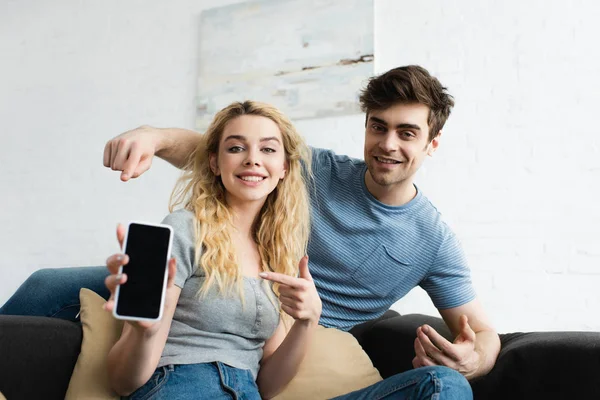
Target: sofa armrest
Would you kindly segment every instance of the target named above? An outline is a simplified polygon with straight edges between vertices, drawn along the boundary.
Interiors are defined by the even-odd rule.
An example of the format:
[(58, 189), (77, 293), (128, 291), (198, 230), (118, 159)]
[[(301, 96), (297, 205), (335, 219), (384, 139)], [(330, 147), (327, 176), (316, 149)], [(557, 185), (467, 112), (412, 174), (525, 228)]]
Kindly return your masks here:
[[(471, 381), (475, 399), (555, 399), (594, 398), (600, 391), (600, 332), (532, 332), (500, 334), (501, 350), (494, 368), (485, 376)], [(414, 356), (414, 343), (417, 327), (425, 323), (429, 324), (447, 339), (452, 341), (452, 335), (441, 318), (417, 314), (410, 314), (378, 321), (363, 333), (362, 345), (383, 378), (411, 369)]]
[(595, 398), (600, 392), (600, 332), (533, 332), (529, 333), (513, 333), (500, 335), (502, 346), (495, 366), (489, 374), (472, 381), (471, 384), (476, 398), (485, 399), (529, 399), (533, 398), (558, 399)]
[(0, 391), (9, 399), (32, 399), (36, 398), (53, 399), (64, 399), (68, 384), (80, 351), (82, 336), (82, 330), (80, 325), (72, 322), (55, 318), (0, 315)]

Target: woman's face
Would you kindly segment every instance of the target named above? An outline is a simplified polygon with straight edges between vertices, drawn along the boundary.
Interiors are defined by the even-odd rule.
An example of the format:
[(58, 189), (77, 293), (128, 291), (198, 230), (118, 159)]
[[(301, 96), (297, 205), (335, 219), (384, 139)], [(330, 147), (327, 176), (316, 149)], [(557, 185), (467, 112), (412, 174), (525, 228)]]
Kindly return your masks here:
[(243, 205), (247, 203), (258, 202), (262, 205), (266, 199), (285, 175), (287, 167), (286, 156), (281, 133), (276, 123), (266, 117), (251, 115), (243, 115), (232, 120), (226, 124), (219, 145), (218, 154), (211, 154), (210, 159), (211, 168), (216, 175), (220, 176), (227, 193), (226, 197), (229, 205)]

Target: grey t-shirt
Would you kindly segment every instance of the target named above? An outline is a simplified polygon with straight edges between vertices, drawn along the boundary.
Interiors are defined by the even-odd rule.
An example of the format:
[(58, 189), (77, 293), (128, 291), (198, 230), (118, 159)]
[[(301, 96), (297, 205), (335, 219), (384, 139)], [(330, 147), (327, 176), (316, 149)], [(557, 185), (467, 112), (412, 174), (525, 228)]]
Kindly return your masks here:
[(167, 341), (158, 366), (173, 364), (192, 364), (218, 361), (237, 368), (250, 370), (256, 380), (265, 340), (272, 336), (279, 322), (279, 313), (275, 305), (277, 301), (269, 284), (260, 278), (244, 277), (244, 306), (235, 288), (230, 295), (220, 294), (215, 283), (204, 298), (196, 295), (205, 279), (203, 268), (198, 268), (195, 262), (195, 236), (193, 228), (194, 214), (187, 210), (179, 210), (170, 214), (162, 222), (171, 226), (174, 234), (172, 252), (177, 261), (177, 271), (174, 284), (182, 289), (174, 315)]

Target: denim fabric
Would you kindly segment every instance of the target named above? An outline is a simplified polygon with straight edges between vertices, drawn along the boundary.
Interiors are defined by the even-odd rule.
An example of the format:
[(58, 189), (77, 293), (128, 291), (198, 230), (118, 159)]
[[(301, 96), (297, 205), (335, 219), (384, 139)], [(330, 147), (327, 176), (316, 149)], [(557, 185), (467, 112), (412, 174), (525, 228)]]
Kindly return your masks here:
[(438, 366), (420, 368), (397, 374), (366, 388), (343, 395), (335, 398), (335, 400), (393, 400), (472, 400), (473, 396), (470, 384), (461, 374), (450, 368)]
[(110, 274), (105, 266), (100, 267), (81, 267), (46, 269), (42, 269), (35, 272), (27, 279), (0, 309), (0, 315), (21, 315), (54, 317), (73, 321), (77, 321), (80, 308), (79, 292), (82, 287), (88, 288), (107, 299), (110, 294), (104, 283), (105, 278)]
[(157, 400), (162, 399), (175, 400), (201, 399), (222, 400), (228, 399), (245, 400), (260, 400), (261, 398), (256, 384), (250, 371), (232, 367), (219, 362), (181, 365), (170, 365), (157, 368), (157, 369), (146, 384), (126, 398), (132, 400)]

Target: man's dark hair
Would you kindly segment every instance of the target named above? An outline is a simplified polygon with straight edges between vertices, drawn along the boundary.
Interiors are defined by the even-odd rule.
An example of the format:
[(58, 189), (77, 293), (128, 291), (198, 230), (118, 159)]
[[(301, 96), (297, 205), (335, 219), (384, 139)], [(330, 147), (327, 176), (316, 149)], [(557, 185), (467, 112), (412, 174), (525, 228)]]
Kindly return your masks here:
[(431, 76), (427, 70), (417, 65), (411, 65), (392, 69), (385, 73), (370, 79), (365, 89), (361, 91), (360, 102), (362, 111), (366, 113), (367, 121), (370, 112), (384, 110), (399, 103), (419, 103), (429, 107), (428, 125), (430, 130), (429, 135), (429, 141), (433, 140), (440, 132), (449, 116), (454, 103), (453, 97), (447, 93), (447, 89), (435, 77)]

